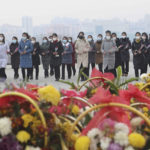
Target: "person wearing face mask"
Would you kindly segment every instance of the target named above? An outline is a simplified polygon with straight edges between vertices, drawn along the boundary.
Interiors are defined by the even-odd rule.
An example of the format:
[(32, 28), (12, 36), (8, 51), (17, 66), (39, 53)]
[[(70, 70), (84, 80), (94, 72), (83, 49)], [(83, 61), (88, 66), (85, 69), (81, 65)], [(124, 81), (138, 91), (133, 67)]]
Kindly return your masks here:
[(123, 75), (122, 73), (123, 76), (128, 76), (129, 70), (129, 65), (130, 55), (129, 51), (131, 48), (131, 43), (128, 37), (127, 36), (126, 32), (122, 32), (122, 38), (120, 40), (120, 46), (118, 47), (120, 51), (121, 55), (121, 61), (122, 71)]
[(53, 42), (51, 43), (49, 48), (51, 56), (51, 64), (54, 64), (54, 72), (56, 81), (59, 81), (60, 77), (60, 67), (62, 59), (62, 54), (64, 50), (63, 46), (61, 41), (58, 40), (58, 37), (56, 33), (54, 33), (53, 36)]
[(30, 40), (29, 41), (29, 37), (28, 33), (23, 33), (22, 36), (22, 38), (19, 44), (20, 61), (20, 66), (22, 70), (23, 81), (24, 80), (26, 79), (26, 69), (27, 71), (27, 80), (31, 77), (32, 69), (32, 56), (33, 46)]
[(75, 46), (73, 42), (72, 41), (72, 37), (68, 37), (68, 41), (72, 46), (73, 50), (72, 57), (72, 69), (74, 77), (76, 73), (75, 62), (76, 64), (76, 57)]
[(94, 48), (94, 41), (92, 35), (88, 35), (87, 39), (90, 45), (90, 51), (88, 53), (88, 63), (89, 61), (88, 69), (88, 75), (89, 77), (90, 66), (91, 64), (92, 70), (95, 66), (95, 56), (96, 50)]
[[(115, 52), (115, 68), (119, 67), (120, 65), (121, 67), (121, 56), (119, 48), (118, 51)], [(116, 33), (112, 33), (112, 39), (115, 41), (117, 48), (120, 46), (120, 41), (118, 37), (117, 39), (117, 34)]]
[(68, 38), (67, 37), (63, 37), (62, 44), (63, 44), (64, 52), (62, 54), (62, 80), (65, 80), (65, 66), (67, 66), (68, 78), (69, 79), (71, 79), (71, 74), (72, 74), (71, 70), (72, 60), (72, 56), (73, 50), (72, 45), (68, 42)]
[(119, 50), (117, 49), (115, 41), (111, 38), (111, 31), (107, 30), (109, 31), (104, 32), (106, 33), (106, 36), (102, 43), (102, 47), (101, 47), (103, 54), (103, 64), (104, 72), (109, 72), (113, 74), (114, 74), (115, 78), (116, 76), (115, 61), (115, 52)]
[(44, 37), (41, 45), (40, 46), (40, 53), (42, 57), (42, 61), (44, 72), (45, 79), (46, 78), (50, 77), (49, 76), (49, 72), (50, 60), (50, 53), (49, 49), (50, 43), (48, 42), (48, 38), (46, 37)]
[[(54, 67), (52, 62), (51, 64), (51, 61), (50, 62), (50, 76), (53, 76), (54, 74)], [(50, 44), (53, 43), (53, 36), (52, 35), (48, 37), (50, 38), (48, 39)], [(51, 60), (51, 55), (50, 56), (50, 60)]]
[(103, 72), (103, 55), (101, 49), (102, 41), (103, 37), (102, 34), (99, 34), (97, 38), (97, 40), (94, 45), (94, 49), (96, 50), (95, 57), (95, 61), (97, 65), (98, 63), (99, 71)]
[(148, 37), (147, 33), (143, 32), (145, 33), (142, 33), (142, 43), (143, 45), (142, 52), (145, 58), (144, 60), (146, 60), (143, 62), (143, 66), (144, 68), (143, 73), (147, 73), (147, 69), (149, 56), (148, 47), (149, 44)]
[(8, 57), (7, 54), (8, 54), (10, 50), (9, 49), (8, 43), (5, 42), (5, 38), (4, 34), (0, 34), (0, 81), (4, 82), (2, 81), (6, 80), (7, 76), (5, 72), (5, 69), (8, 61)]
[(14, 36), (12, 39), (12, 41), (10, 45), (10, 53), (9, 53), (11, 56), (11, 65), (14, 71), (14, 79), (18, 79), (19, 77), (19, 73), (18, 73), (20, 62), (20, 54), (18, 50), (18, 47), (19, 45), (17, 37)]
[(144, 63), (142, 63), (146, 60), (144, 60), (145, 58), (143, 54), (142, 50), (144, 46), (142, 43), (141, 37), (141, 33), (137, 32), (135, 35), (135, 38), (133, 42), (132, 43), (132, 49), (133, 57), (133, 61), (135, 72), (135, 76), (138, 77), (139, 77), (139, 70), (141, 75), (142, 74), (144, 73)]
[(36, 38), (34, 37), (32, 37), (31, 40), (31, 42), (33, 45), (32, 60), (33, 64), (32, 73), (31, 79), (33, 79), (33, 71), (35, 68), (36, 74), (35, 75), (35, 79), (38, 80), (39, 75), (39, 71), (40, 59), (39, 55), (40, 51), (40, 47), (39, 42), (36, 42)]
[[(77, 64), (79, 69), (80, 67), (79, 72), (80, 73), (81, 71), (82, 70), (84, 74), (88, 75), (88, 52), (89, 52), (91, 47), (90, 46), (89, 42), (85, 39), (84, 34), (84, 32), (80, 32), (78, 36), (78, 40), (77, 38), (75, 45), (75, 50), (77, 54)], [(86, 79), (82, 74), (81, 77), (81, 81), (85, 81)]]

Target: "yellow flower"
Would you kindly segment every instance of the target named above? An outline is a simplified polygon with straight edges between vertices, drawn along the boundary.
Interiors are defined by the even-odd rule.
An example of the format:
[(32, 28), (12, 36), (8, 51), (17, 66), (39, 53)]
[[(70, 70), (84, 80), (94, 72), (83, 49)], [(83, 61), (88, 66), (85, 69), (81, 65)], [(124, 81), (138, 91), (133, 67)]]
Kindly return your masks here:
[(16, 136), (17, 140), (22, 143), (24, 143), (28, 142), (28, 139), (29, 141), (31, 137), (29, 133), (23, 130), (21, 131), (19, 131)]
[(90, 139), (86, 136), (82, 136), (78, 138), (75, 144), (75, 150), (88, 150), (90, 145)]
[(144, 112), (148, 112), (149, 110), (147, 107), (143, 107), (143, 110)]
[(71, 140), (74, 141), (75, 141), (79, 138), (79, 134), (72, 134), (71, 136)]
[(129, 143), (135, 148), (143, 148), (145, 146), (146, 142), (145, 138), (140, 134), (136, 133), (131, 133), (129, 136)]
[(132, 98), (130, 102), (133, 103), (136, 101), (133, 99)]
[(75, 115), (78, 115), (80, 111), (80, 108), (76, 105), (74, 105), (72, 109), (72, 113)]
[(24, 122), (24, 127), (27, 128), (30, 122), (31, 123), (33, 120), (33, 116), (29, 114), (26, 114), (21, 117)]
[(51, 102), (51, 104), (56, 105), (59, 103), (60, 99), (60, 94), (58, 90), (52, 86), (50, 85), (51, 86), (47, 86), (39, 89), (38, 92), (40, 99), (40, 100), (44, 100), (48, 102)]

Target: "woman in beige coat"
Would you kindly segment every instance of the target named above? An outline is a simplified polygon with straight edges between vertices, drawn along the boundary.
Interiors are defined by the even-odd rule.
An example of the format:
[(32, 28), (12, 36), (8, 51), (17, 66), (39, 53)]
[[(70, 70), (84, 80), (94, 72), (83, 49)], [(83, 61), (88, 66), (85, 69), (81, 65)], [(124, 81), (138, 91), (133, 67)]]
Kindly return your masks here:
[[(88, 40), (87, 42), (84, 36), (84, 32), (80, 32), (78, 36), (78, 38), (75, 44), (75, 50), (77, 54), (77, 65), (79, 69), (80, 67), (80, 70), (83, 69), (83, 71), (87, 76), (88, 70), (88, 53), (90, 49), (90, 46)], [(82, 81), (86, 80), (83, 75), (82, 77), (81, 75), (81, 81)]]

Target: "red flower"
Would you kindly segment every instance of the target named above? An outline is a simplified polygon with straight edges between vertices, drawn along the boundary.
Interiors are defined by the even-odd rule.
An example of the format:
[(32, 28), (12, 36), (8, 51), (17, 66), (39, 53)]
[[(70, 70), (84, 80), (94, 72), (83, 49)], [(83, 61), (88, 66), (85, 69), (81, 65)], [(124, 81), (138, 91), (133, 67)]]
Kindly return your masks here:
[[(96, 79), (91, 81), (95, 84), (94, 85), (98, 86), (100, 82), (103, 82), (104, 84), (105, 79), (104, 78), (108, 79), (109, 80), (114, 80), (115, 77), (114, 76), (112, 73), (104, 73), (104, 74), (95, 68), (92, 70), (91, 77), (92, 78), (97, 77), (101, 77), (101, 79)], [(92, 84), (89, 85), (92, 86)]]
[(119, 93), (120, 97), (125, 98), (129, 103), (132, 97), (133, 98), (134, 98), (138, 101), (142, 103), (145, 103), (150, 104), (150, 98), (147, 97), (145, 92), (139, 90), (135, 85), (129, 84), (128, 86), (128, 90), (120, 90)]
[(78, 97), (82, 98), (86, 96), (87, 92), (87, 90), (78, 92), (79, 91), (73, 90), (63, 90), (65, 89), (61, 90), (61, 92), (63, 96), (66, 96), (66, 98), (65, 98), (60, 102), (63, 104), (67, 105), (68, 106), (73, 103), (74, 104), (78, 105), (80, 108), (87, 106), (86, 105), (86, 104), (78, 100), (74, 99), (71, 98), (74, 97)]

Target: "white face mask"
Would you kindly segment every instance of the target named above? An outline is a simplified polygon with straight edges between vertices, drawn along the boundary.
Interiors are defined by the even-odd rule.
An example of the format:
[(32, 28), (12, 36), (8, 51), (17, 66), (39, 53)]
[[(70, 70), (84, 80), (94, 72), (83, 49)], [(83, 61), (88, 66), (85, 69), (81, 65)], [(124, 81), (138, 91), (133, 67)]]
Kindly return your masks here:
[(106, 36), (106, 39), (109, 40), (112, 38), (110, 36)]
[(147, 38), (144, 36), (142, 36), (142, 39), (145, 40)]
[(0, 41), (3, 41), (3, 37), (0, 37)]
[(122, 36), (123, 39), (127, 38), (125, 37), (127, 36)]
[(97, 37), (97, 40), (100, 41), (102, 40), (102, 37)]
[(135, 39), (139, 40), (140, 38), (140, 36), (135, 36)]
[(113, 40), (116, 40), (116, 37), (113, 37)]
[(92, 38), (88, 38), (88, 41), (91, 42), (92, 40)]
[(53, 41), (56, 41), (57, 39), (58, 38), (53, 38)]
[(30, 42), (33, 44), (36, 42), (33, 40)]

